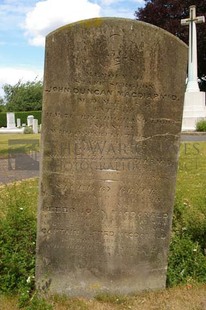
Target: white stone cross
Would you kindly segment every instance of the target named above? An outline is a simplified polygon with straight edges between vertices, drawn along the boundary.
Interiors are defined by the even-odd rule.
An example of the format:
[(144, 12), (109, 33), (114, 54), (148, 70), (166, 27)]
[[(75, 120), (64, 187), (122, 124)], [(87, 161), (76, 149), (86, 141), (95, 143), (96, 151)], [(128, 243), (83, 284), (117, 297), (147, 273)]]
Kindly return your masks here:
[(203, 16), (197, 17), (196, 14), (196, 7), (197, 6), (194, 5), (190, 6), (190, 17), (186, 19), (182, 19), (181, 21), (181, 25), (189, 25), (189, 51), (188, 72), (188, 79), (186, 92), (199, 92), (198, 78), (197, 73), (197, 43), (196, 24), (199, 23), (204, 23), (205, 21), (205, 17)]

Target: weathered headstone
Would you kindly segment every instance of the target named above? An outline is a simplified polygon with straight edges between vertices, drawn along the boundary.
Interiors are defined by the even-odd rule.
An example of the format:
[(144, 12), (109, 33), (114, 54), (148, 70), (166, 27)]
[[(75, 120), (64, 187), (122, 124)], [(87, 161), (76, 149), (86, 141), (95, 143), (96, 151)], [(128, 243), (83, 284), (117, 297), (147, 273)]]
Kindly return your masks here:
[(105, 292), (124, 294), (147, 289), (165, 288), (168, 246), (169, 245), (177, 166), (186, 73), (187, 46), (170, 34), (154, 26), (132, 20), (112, 18), (103, 18), (84, 21), (66, 26), (47, 35), (46, 46), (43, 111), (41, 186), (38, 221), (36, 276), (36, 286), (40, 291), (78, 296), (93, 296), (98, 293)]
[(17, 127), (21, 127), (21, 119), (19, 118), (17, 118)]
[(0, 128), (0, 134), (23, 134), (24, 132), (24, 130), (20, 128), (18, 128), (16, 127), (15, 118), (15, 113), (13, 112), (7, 112), (6, 116), (7, 120), (7, 126), (5, 129), (4, 127)]
[(27, 118), (27, 126), (33, 126), (33, 124), (34, 116), (32, 115), (28, 115)]
[(38, 119), (33, 119), (33, 125), (32, 123), (33, 133), (37, 134), (38, 132)]
[(16, 128), (15, 119), (15, 113), (13, 112), (7, 112), (7, 129), (14, 129)]

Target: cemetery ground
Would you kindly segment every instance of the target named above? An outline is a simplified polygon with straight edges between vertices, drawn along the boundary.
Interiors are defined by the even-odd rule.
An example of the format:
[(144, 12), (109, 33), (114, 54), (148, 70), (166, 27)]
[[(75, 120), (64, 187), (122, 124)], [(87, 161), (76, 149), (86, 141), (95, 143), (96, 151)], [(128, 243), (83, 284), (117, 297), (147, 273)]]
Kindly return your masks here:
[[(1, 134), (0, 139), (0, 159), (9, 157), (8, 156), (8, 140), (35, 140), (40, 138), (40, 134), (5, 134)], [(19, 148), (23, 147), (23, 145), (19, 144), (18, 147)], [(17, 150), (17, 145), (16, 148)]]
[[(167, 289), (159, 291), (138, 293), (131, 296), (111, 296), (104, 294), (98, 296), (93, 300), (53, 296), (46, 300), (38, 298), (34, 290), (35, 247), (36, 233), (36, 213), (38, 190), (38, 178), (31, 179), (5, 185), (1, 185), (0, 190), (0, 310), (14, 309), (41, 310), (57, 309), (88, 310), (92, 309), (99, 310), (113, 309), (154, 310), (206, 310), (206, 304), (206, 221), (206, 142), (182, 142), (181, 147), (173, 222), (173, 228), (171, 241), (167, 279)], [(6, 143), (1, 145), (0, 154), (6, 155)], [(29, 138), (25, 134), (23, 138)], [(3, 138), (8, 140), (8, 136)]]

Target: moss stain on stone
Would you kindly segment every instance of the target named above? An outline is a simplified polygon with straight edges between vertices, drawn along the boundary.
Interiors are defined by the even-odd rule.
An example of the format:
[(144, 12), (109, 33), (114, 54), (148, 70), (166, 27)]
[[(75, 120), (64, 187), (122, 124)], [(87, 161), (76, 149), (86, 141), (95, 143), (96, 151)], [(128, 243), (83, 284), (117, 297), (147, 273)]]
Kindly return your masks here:
[(102, 25), (106, 18), (95, 18), (91, 19), (83, 20), (77, 22), (71, 23), (63, 26), (53, 31), (46, 36), (49, 37), (50, 35), (54, 35), (55, 33), (64, 31), (65, 30), (72, 29), (74, 26), (79, 27), (79, 26), (82, 27), (86, 26), (84, 27), (88, 28), (95, 27), (100, 27)]

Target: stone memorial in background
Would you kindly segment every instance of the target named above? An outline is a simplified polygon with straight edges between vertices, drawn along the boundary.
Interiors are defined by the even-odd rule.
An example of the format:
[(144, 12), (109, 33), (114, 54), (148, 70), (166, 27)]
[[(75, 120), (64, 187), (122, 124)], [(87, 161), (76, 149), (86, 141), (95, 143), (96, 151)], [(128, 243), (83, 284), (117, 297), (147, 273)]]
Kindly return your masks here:
[(38, 119), (33, 119), (33, 125), (32, 123), (33, 133), (37, 134), (38, 132)]
[[(13, 112), (7, 112), (6, 115), (7, 123), (7, 127), (1, 127), (0, 130), (0, 134), (23, 134), (24, 132), (24, 130), (20, 128), (17, 128), (16, 126), (15, 117), (15, 113)], [(18, 122), (18, 119), (17, 120)]]
[(33, 124), (34, 116), (32, 115), (28, 115), (27, 118), (27, 126), (33, 126)]
[(21, 119), (19, 118), (17, 118), (17, 126), (18, 128), (21, 127)]
[(182, 26), (189, 26), (189, 47), (188, 56), (189, 54), (188, 61), (188, 75), (187, 84), (184, 101), (183, 119), (182, 126), (182, 131), (192, 131), (196, 130), (196, 123), (201, 120), (206, 118), (206, 105), (205, 107), (206, 102), (205, 100), (206, 96), (205, 92), (200, 91), (198, 83), (198, 76), (197, 53), (197, 37), (196, 24), (203, 23), (205, 22), (205, 16), (196, 16), (196, 7), (197, 6), (193, 5), (189, 7), (190, 14), (189, 18), (183, 19), (181, 21)]
[(13, 112), (8, 112), (6, 113), (7, 121), (7, 129), (14, 129), (16, 128), (15, 117), (15, 113)]
[(167, 258), (171, 227), (182, 116), (187, 62), (187, 46), (178, 39), (164, 30), (148, 24), (128, 19), (104, 18), (83, 21), (65, 26), (47, 35), (44, 83), (41, 174), (40, 179), (40, 194), (38, 216), (37, 252), (36, 269), (36, 286), (39, 291), (43, 292), (92, 297), (101, 292), (125, 294), (148, 289), (164, 288), (166, 279)]

